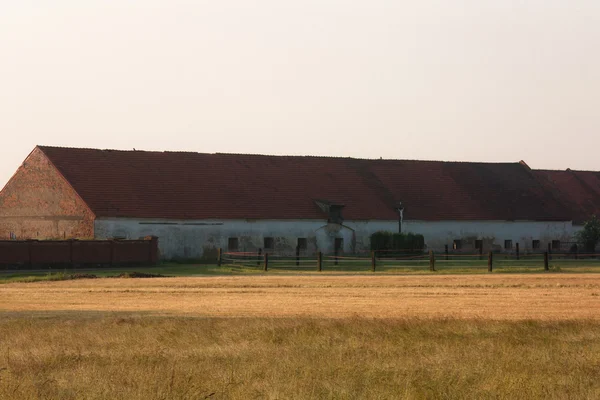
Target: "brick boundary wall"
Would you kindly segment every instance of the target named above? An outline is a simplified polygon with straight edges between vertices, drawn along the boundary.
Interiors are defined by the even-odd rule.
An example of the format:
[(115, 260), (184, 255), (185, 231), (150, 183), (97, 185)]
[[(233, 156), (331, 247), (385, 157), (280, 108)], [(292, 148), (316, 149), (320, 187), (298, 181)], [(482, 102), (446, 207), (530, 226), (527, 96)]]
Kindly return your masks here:
[(45, 241), (32, 240), (16, 241), (0, 241), (0, 269), (21, 268), (38, 268), (51, 265), (66, 266), (113, 266), (133, 264), (146, 265), (153, 265), (158, 263), (158, 237), (148, 237), (140, 240), (71, 240), (55, 241), (51, 240)]

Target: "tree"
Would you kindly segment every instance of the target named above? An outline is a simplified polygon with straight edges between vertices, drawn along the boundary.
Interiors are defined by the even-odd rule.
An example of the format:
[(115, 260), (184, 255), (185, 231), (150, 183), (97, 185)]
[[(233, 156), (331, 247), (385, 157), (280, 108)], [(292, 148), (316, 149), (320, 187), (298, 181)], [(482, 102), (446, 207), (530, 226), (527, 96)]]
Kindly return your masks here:
[(576, 238), (579, 243), (583, 245), (586, 251), (591, 252), (595, 251), (596, 246), (600, 240), (600, 220), (594, 215), (589, 220), (585, 222), (583, 229), (576, 234)]

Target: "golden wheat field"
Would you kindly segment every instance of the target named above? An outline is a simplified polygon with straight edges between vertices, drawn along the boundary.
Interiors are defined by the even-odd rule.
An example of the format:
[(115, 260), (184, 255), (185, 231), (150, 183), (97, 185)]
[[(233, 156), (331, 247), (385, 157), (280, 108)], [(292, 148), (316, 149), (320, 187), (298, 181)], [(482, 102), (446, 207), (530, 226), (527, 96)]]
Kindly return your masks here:
[(538, 274), (534, 275), (511, 275), (377, 276), (360, 275), (344, 276), (252, 276), (190, 277), (143, 279), (98, 279), (6, 284), (0, 288), (0, 311), (36, 312), (47, 311), (142, 312), (160, 315), (208, 316), (221, 317), (296, 317), (343, 318), (355, 316), (371, 318), (437, 317), (450, 318), (476, 318), (513, 320), (526, 319), (549, 320), (578, 319), (600, 319), (600, 274)]
[(600, 399), (600, 274), (496, 275), (397, 276), (393, 275), (216, 276), (189, 278), (120, 279), (116, 278), (0, 284), (0, 399), (414, 399), (444, 398), (449, 399)]

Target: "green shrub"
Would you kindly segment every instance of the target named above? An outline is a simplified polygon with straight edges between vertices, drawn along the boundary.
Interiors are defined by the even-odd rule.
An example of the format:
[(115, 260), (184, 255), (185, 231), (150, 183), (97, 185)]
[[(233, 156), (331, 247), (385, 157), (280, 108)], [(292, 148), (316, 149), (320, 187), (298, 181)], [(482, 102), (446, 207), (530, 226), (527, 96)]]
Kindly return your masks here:
[(422, 252), (425, 246), (424, 237), (423, 235), (410, 233), (395, 233), (383, 231), (373, 233), (370, 237), (371, 251), (383, 251), (381, 250), (391, 251), (395, 250), (402, 251), (411, 251)]

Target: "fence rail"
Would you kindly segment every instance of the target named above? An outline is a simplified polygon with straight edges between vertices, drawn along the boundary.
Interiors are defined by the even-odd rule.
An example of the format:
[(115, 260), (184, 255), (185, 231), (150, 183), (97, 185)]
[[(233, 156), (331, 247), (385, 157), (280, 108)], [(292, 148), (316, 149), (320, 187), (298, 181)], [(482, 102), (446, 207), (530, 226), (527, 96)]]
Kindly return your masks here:
[(324, 254), (320, 252), (313, 256), (293, 256), (277, 254), (256, 252), (224, 252), (219, 248), (218, 265), (240, 266), (268, 270), (286, 270), (349, 271), (368, 270), (377, 271), (428, 270), (432, 272), (446, 270), (469, 269), (487, 269), (490, 273), (499, 268), (503, 270), (542, 269), (546, 271), (555, 270), (562, 267), (587, 266), (595, 266), (600, 267), (600, 253), (557, 253), (543, 252), (522, 254), (518, 253), (458, 253), (437, 253), (432, 250), (428, 253), (416, 252), (372, 252), (368, 254)]
[(22, 268), (26, 269), (49, 265), (63, 265), (67, 266), (88, 265), (114, 265), (137, 264), (156, 264), (158, 260), (158, 237), (149, 237), (141, 240), (84, 240), (40, 241), (36, 240), (18, 241), (0, 241), (0, 268)]

